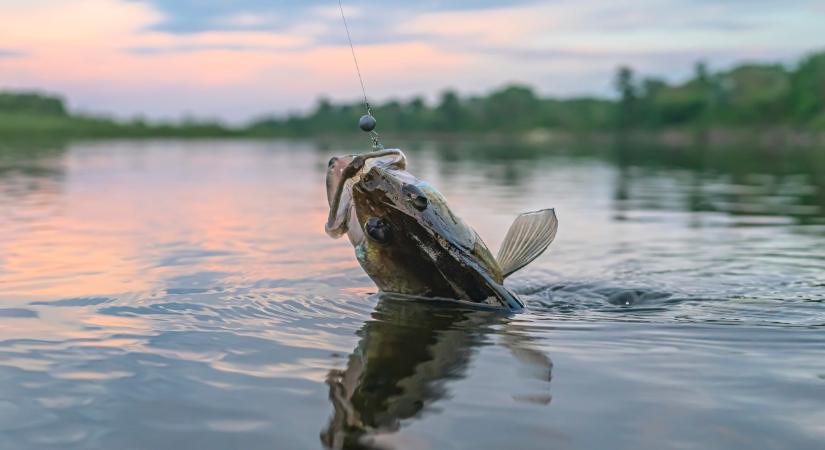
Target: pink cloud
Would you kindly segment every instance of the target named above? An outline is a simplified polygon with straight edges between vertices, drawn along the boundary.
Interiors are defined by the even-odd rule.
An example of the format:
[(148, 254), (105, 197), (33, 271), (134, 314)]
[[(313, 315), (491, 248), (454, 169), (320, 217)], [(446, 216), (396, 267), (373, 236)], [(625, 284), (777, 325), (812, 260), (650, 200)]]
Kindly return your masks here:
[[(150, 115), (179, 116), (186, 110), (203, 115), (241, 119), (267, 112), (309, 107), (319, 94), (355, 100), (360, 94), (346, 40), (336, 8), (316, 8), (275, 32), (240, 30), (177, 34), (156, 30), (167, 17), (148, 3), (122, 0), (30, 0), (5, 2), (0, 7), (0, 43), (25, 57), (0, 58), (0, 86), (38, 88), (62, 92), (80, 108), (131, 115), (143, 111)], [(782, 10), (782, 21), (764, 22), (768, 13), (752, 7), (735, 20), (763, 22), (763, 27), (731, 29), (700, 25), (727, 12), (718, 6), (705, 8), (689, 6), (679, 0), (641, 0), (616, 17), (615, 8), (590, 0), (534, 4), (488, 9), (415, 13), (380, 29), (354, 29), (365, 80), (373, 99), (435, 93), (447, 86), (459, 86), (462, 91), (482, 91), (510, 80), (536, 84), (541, 90), (556, 94), (603, 92), (617, 63), (631, 63), (644, 70), (674, 73), (673, 63), (684, 64), (685, 55), (708, 54), (711, 62), (725, 62), (752, 55), (797, 54), (825, 43), (816, 36), (820, 17), (813, 11)], [(254, 11), (239, 10), (224, 20), (241, 25), (259, 24), (267, 18)], [(354, 18), (367, 19), (363, 12), (352, 8), (348, 13)]]

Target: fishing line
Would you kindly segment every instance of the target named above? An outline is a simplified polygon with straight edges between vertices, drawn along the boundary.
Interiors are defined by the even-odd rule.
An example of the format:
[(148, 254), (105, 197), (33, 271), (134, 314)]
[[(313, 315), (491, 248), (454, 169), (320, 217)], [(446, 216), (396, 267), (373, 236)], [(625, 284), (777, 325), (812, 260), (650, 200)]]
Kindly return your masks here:
[(375, 129), (377, 123), (372, 113), (371, 107), (369, 102), (365, 85), (356, 54), (355, 49), (342, 2), (342, 0), (338, 0), (339, 9), (346, 32), (354, 63), (364, 99), (364, 103), (366, 114), (359, 119), (359, 127), (364, 131), (369, 133), (375, 149), (383, 149), (379, 136)]
[(365, 107), (368, 114), (372, 112), (371, 111), (367, 95), (365, 86), (357, 58), (350, 31), (341, 0), (338, 0), (339, 7), (343, 23), (344, 24), (353, 59), (357, 74), (363, 94)]

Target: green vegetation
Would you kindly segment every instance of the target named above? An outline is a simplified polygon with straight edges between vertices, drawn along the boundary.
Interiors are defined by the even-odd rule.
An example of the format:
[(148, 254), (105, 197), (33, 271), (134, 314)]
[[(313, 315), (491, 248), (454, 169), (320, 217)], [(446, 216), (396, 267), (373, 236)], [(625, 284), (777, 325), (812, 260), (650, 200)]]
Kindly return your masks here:
[[(421, 97), (406, 101), (392, 101), (373, 107), (381, 131), (392, 133), (437, 132), (522, 132), (540, 129), (580, 132), (618, 130), (656, 130), (676, 128), (701, 129), (712, 127), (786, 127), (825, 130), (825, 52), (808, 56), (795, 67), (790, 69), (778, 64), (745, 64), (726, 71), (710, 73), (704, 63), (697, 63), (693, 77), (683, 83), (671, 84), (656, 78), (638, 79), (633, 70), (627, 67), (619, 67), (615, 80), (616, 100), (588, 97), (565, 99), (541, 98), (530, 87), (514, 85), (495, 91), (486, 96), (463, 98), (453, 91), (444, 91), (436, 105), (428, 105)], [(363, 111), (361, 103), (336, 105), (323, 98), (311, 113), (263, 120), (253, 125), (252, 131), (264, 134), (299, 136), (349, 132)]]
[[(582, 98), (561, 100), (539, 98), (531, 88), (518, 85), (512, 85), (483, 97), (463, 98), (453, 91), (445, 91), (436, 105), (428, 105), (420, 96), (404, 102), (394, 100), (372, 107), (373, 113), (379, 120), (379, 132), (396, 134), (419, 133), (483, 133), (490, 132), (511, 133), (544, 128), (562, 129), (566, 131), (581, 131), (598, 130), (613, 125), (616, 110), (615, 102), (606, 99)], [(273, 118), (260, 121), (252, 125), (250, 130), (256, 133), (289, 136), (304, 136), (352, 132), (359, 117), (365, 112), (362, 104), (333, 105), (329, 100), (321, 99), (313, 112), (306, 115), (291, 115), (285, 118)]]
[(209, 137), (238, 136), (243, 135), (243, 130), (232, 129), (215, 122), (185, 121), (179, 124), (163, 123), (149, 123), (143, 120), (119, 121), (110, 118), (73, 114), (69, 113), (62, 98), (35, 92), (26, 92), (4, 93), (0, 92), (0, 136), (7, 138), (118, 137)]
[[(393, 100), (372, 107), (382, 133), (405, 134), (428, 133), (520, 133), (538, 130), (557, 130), (572, 133), (602, 132), (615, 130), (656, 131), (674, 129), (696, 131), (739, 128), (764, 130), (791, 129), (825, 130), (825, 51), (806, 57), (792, 69), (779, 64), (744, 64), (729, 70), (711, 73), (703, 63), (697, 63), (693, 78), (681, 83), (671, 84), (656, 78), (639, 78), (630, 67), (619, 67), (615, 79), (616, 99), (586, 97), (565, 99), (542, 98), (530, 87), (519, 85), (508, 86), (484, 96), (462, 97), (453, 91), (445, 91), (434, 105), (419, 97), (404, 101)], [(0, 93), (0, 136), (117, 137), (198, 137), (271, 136), (298, 137), (355, 133), (354, 125), (364, 112), (361, 103), (337, 105), (322, 98), (311, 113), (262, 119), (244, 128), (231, 128), (215, 122), (151, 123), (141, 120), (119, 121), (108, 118), (78, 115), (68, 112), (61, 98), (36, 93)]]
[(697, 64), (694, 77), (681, 85), (670, 86), (660, 80), (649, 78), (637, 84), (631, 70), (623, 68), (617, 81), (621, 91), (619, 111), (628, 125), (638, 127), (657, 127), (690, 124), (704, 126), (725, 126), (748, 125), (766, 126), (777, 125), (821, 127), (825, 122), (825, 52), (807, 57), (794, 71), (777, 64), (769, 65), (749, 64), (740, 66), (728, 71), (710, 74), (703, 63)]

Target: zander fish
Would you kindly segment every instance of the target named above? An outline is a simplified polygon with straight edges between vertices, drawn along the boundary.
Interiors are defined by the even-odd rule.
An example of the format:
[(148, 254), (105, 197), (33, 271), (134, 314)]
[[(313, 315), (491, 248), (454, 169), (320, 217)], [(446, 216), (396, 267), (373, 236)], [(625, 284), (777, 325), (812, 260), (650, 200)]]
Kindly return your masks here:
[(335, 239), (347, 233), (360, 264), (381, 291), (420, 297), (454, 300), (520, 310), (524, 305), (520, 298), (503, 285), (504, 279), (540, 256), (554, 239), (558, 223), (553, 208), (525, 213), (517, 217), (507, 233), (497, 257), (493, 255), (475, 231), (451, 212), (444, 197), (432, 186), (406, 171), (406, 156), (399, 150), (382, 150), (364, 154), (333, 157), (329, 162), (326, 181), (330, 210), (325, 232)]

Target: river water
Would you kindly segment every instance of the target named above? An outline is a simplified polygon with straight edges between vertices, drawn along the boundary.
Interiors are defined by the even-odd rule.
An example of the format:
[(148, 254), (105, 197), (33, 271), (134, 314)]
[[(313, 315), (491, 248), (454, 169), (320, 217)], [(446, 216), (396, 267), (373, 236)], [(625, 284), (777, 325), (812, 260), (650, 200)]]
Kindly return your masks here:
[(422, 449), (752, 449), (825, 448), (825, 150), (661, 148), (625, 144), (516, 146), (490, 143), (416, 143), (405, 145), (410, 171), (440, 188), (457, 214), (472, 225), (495, 252), (513, 218), (520, 212), (555, 206), (561, 225), (551, 250), (507, 283), (527, 301), (527, 311), (513, 315), (381, 297), (358, 265), (347, 239), (332, 240), (322, 232), (327, 212), (323, 178), (328, 157), (362, 150), (354, 146), (272, 141), (105, 141), (0, 146), (0, 449), (315, 449), (324, 447)]

